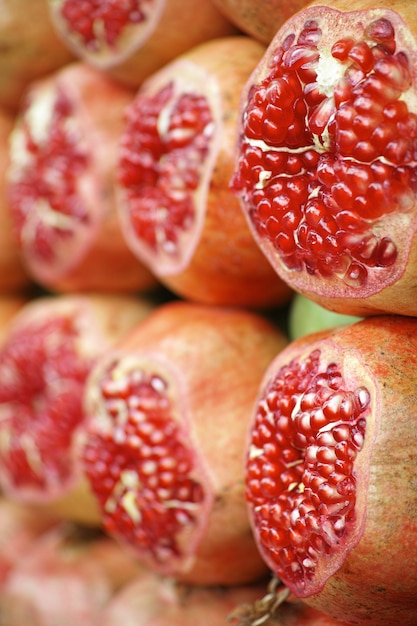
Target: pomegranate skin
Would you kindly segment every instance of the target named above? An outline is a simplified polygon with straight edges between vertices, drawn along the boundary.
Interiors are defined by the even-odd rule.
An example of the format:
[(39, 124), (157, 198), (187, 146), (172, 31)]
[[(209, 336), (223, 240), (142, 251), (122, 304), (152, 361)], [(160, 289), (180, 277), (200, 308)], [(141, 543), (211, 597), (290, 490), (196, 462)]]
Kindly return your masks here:
[(28, 84), (35, 80), (52, 72), (72, 61), (74, 57), (72, 53), (63, 43), (57, 35), (49, 17), (47, 6), (44, 0), (33, 0), (29, 3), (25, 0), (2, 0), (0, 15), (0, 37), (1, 45), (0, 68), (0, 105), (14, 114), (18, 111), (21, 99)]
[(259, 578), (267, 572), (253, 540), (248, 520), (244, 493), (243, 464), (248, 415), (263, 371), (272, 355), (277, 353), (287, 341), (281, 332), (262, 317), (246, 311), (177, 301), (160, 306), (137, 328), (96, 364), (89, 377), (85, 392), (85, 409), (88, 419), (83, 457), (85, 473), (102, 512), (103, 527), (152, 570), (191, 584), (245, 584)]
[[(152, 0), (143, 7), (141, 0), (130, 3), (132, 8), (143, 14), (146, 18), (130, 22), (126, 14), (121, 16), (120, 24), (121, 32), (115, 35), (113, 43), (109, 45), (103, 38), (99, 41), (93, 37), (93, 42), (89, 45), (78, 36), (73, 24), (63, 17), (63, 5), (75, 5), (76, 0), (48, 0), (52, 22), (61, 38), (78, 57), (125, 84), (137, 88), (146, 78), (181, 54), (201, 43), (215, 38), (236, 34), (237, 29), (215, 6), (210, 0), (202, 0), (197, 3), (193, 0)], [(98, 15), (101, 9), (94, 0), (87, 3), (87, 18), (83, 23), (97, 21), (95, 32), (101, 32), (106, 20)], [(107, 4), (108, 14), (108, 27), (115, 26), (112, 11), (120, 9), (116, 2)], [(124, 29), (125, 20), (128, 27)]]
[[(123, 232), (127, 243), (140, 262), (146, 265), (159, 281), (180, 297), (200, 303), (263, 309), (288, 302), (292, 291), (276, 274), (255, 243), (235, 197), (229, 188), (234, 162), (235, 133), (239, 95), (247, 78), (266, 48), (248, 36), (217, 38), (197, 46), (161, 69), (143, 84), (129, 109), (121, 144), (118, 165), (118, 185), (119, 213)], [(149, 113), (147, 117), (142, 114), (145, 108)], [(166, 207), (164, 215), (160, 207)]]
[[(417, 615), (416, 535), (417, 492), (414, 480), (416, 462), (414, 416), (417, 371), (416, 344), (417, 319), (407, 317), (382, 315), (368, 318), (340, 329), (322, 331), (293, 341), (270, 365), (261, 385), (252, 424), (247, 457), (247, 495), (250, 518), (260, 550), (270, 567), (290, 590), (307, 604), (346, 624), (366, 624), (384, 626), (397, 621), (412, 626)], [(298, 467), (292, 488), (286, 492), (277, 482), (275, 496), (262, 495), (256, 475), (256, 458), (262, 463), (260, 424), (265, 424), (265, 398), (270, 406), (278, 407), (272, 419), (279, 420), (281, 432), (286, 444), (276, 443), (288, 456), (294, 442), (299, 452), (287, 469)], [(289, 392), (295, 405), (292, 414), (293, 436), (284, 424), (285, 404)], [(280, 502), (286, 515), (269, 524), (267, 514)], [(274, 544), (270, 532), (290, 533)], [(282, 400), (273, 400), (272, 390), (277, 389), (282, 388)], [(318, 394), (313, 408), (314, 384), (320, 379)], [(341, 413), (335, 405), (342, 396), (346, 399), (338, 407), (345, 407)], [(288, 561), (278, 559), (284, 549)], [(319, 363), (318, 368), (312, 365), (316, 357)], [(297, 558), (288, 556), (295, 549)], [(299, 537), (296, 545), (291, 537)]]
[(92, 292), (133, 293), (146, 291), (156, 287), (158, 281), (140, 264), (127, 247), (120, 231), (115, 199), (114, 178), (118, 143), (123, 121), (123, 111), (133, 96), (132, 91), (118, 84), (84, 63), (75, 62), (31, 84), (26, 91), (24, 100), (10, 136), (9, 168), (7, 174), (7, 194), (13, 228), (17, 238), (17, 247), (27, 272), (43, 288), (56, 293)]
[(294, 14), (303, 8), (308, 4), (308, 0), (264, 0), (260, 2), (257, 0), (212, 0), (215, 6), (234, 24), (242, 31), (252, 37), (264, 44), (268, 45), (271, 41), (280, 27)]
[(90, 294), (59, 295), (51, 295), (35, 298), (22, 305), (9, 322), (1, 344), (0, 357), (1, 382), (0, 387), (1, 434), (0, 455), (0, 482), (2, 490), (12, 501), (33, 506), (42, 513), (47, 511), (56, 516), (96, 525), (100, 523), (100, 513), (91, 505), (92, 499), (78, 456), (84, 421), (82, 398), (85, 381), (97, 358), (148, 315), (154, 305), (145, 299), (126, 296)]
[(10, 215), (6, 189), (7, 188), (6, 173), (9, 162), (9, 140), (14, 124), (14, 115), (10, 113), (5, 109), (0, 109), (0, 293), (9, 294), (22, 292), (32, 285), (32, 280), (23, 265), (21, 257), (17, 248)]
[[(349, 3), (337, 0), (329, 5), (314, 3), (290, 18), (277, 33), (242, 94), (237, 163), (231, 185), (238, 195), (256, 240), (276, 271), (292, 288), (331, 310), (344, 314), (360, 316), (389, 313), (416, 316), (417, 309), (413, 291), (416, 274), (416, 235), (415, 167), (412, 156), (416, 130), (416, 17), (410, 3), (397, 1), (385, 9), (370, 1)], [(286, 124), (279, 122), (277, 109), (281, 107)], [(265, 116), (267, 101), (270, 108)]]

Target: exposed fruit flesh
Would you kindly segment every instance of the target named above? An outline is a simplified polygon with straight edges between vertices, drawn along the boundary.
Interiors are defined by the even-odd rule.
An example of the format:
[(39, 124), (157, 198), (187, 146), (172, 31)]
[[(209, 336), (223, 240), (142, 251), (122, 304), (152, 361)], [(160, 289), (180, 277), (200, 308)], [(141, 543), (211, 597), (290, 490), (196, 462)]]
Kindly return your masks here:
[[(146, 92), (138, 95), (127, 110), (127, 122), (122, 138), (118, 171), (120, 183), (128, 209), (121, 217), (126, 223), (125, 232), (133, 231), (129, 239), (137, 238), (141, 245), (141, 253), (151, 267), (160, 275), (174, 273), (184, 266), (194, 251), (202, 221), (196, 206), (201, 195), (205, 196), (204, 184), (214, 156), (214, 139), (219, 130), (212, 113), (213, 104), (217, 118), (219, 105), (201, 92), (201, 69), (186, 62), (178, 65), (177, 78), (164, 81), (161, 76), (160, 84), (155, 86), (152, 93)], [(205, 78), (205, 88), (207, 91), (213, 80), (208, 74)], [(132, 240), (132, 248), (136, 247)], [(197, 71), (196, 78), (192, 75)]]
[(83, 417), (81, 400), (84, 383), (92, 363), (89, 359), (82, 360), (77, 353), (76, 344), (79, 332), (72, 314), (45, 321), (41, 320), (29, 325), (16, 336), (10, 334), (0, 354), (1, 385), (0, 390), (0, 455), (2, 483), (6, 490), (36, 492), (61, 490), (63, 485), (72, 480), (73, 462), (71, 451), (74, 431), (81, 422)]
[(299, 596), (307, 596), (321, 588), (328, 577), (336, 571), (345, 557), (346, 541), (351, 545), (358, 540), (358, 529), (363, 523), (356, 506), (357, 480), (355, 461), (363, 448), (366, 435), (366, 423), (371, 407), (371, 392), (361, 384), (345, 380), (340, 362), (326, 360), (318, 348), (300, 360), (294, 359), (274, 373), (260, 397), (251, 436), (247, 464), (247, 498), (253, 513), (253, 524), (265, 559), (282, 580)]
[[(87, 237), (87, 230), (92, 228), (91, 217), (80, 192), (80, 182), (87, 169), (90, 159), (89, 150), (73, 117), (74, 107), (69, 97), (61, 89), (53, 93), (46, 91), (35, 97), (35, 108), (31, 107), (30, 100), (23, 112), (22, 124), (19, 132), (12, 133), (11, 154), (12, 162), (10, 176), (10, 199), (15, 229), (17, 233), (19, 246), (27, 248), (29, 253), (44, 265), (60, 263), (64, 266), (72, 262), (71, 250), (74, 227), (78, 229), (80, 239)], [(60, 246), (55, 245), (58, 238)]]
[(106, 428), (100, 417), (98, 428), (91, 428), (83, 454), (85, 470), (103, 512), (103, 523), (106, 530), (126, 543), (141, 557), (150, 558), (163, 566), (166, 561), (181, 557), (194, 548), (194, 527), (198, 526), (202, 511), (210, 505), (211, 498), (205, 494), (199, 475), (201, 471), (196, 465), (195, 458), (186, 430), (180, 423), (169, 383), (156, 371), (142, 369), (139, 363), (129, 371), (129, 364), (122, 359), (108, 369), (105, 376), (100, 380), (100, 398), (106, 418), (112, 424)]
[[(311, 7), (287, 23), (269, 53), (270, 65), (259, 71), (258, 78), (247, 93), (243, 112), (239, 156), (232, 186), (241, 197), (245, 212), (261, 247), (276, 269), (297, 288), (310, 290), (329, 297), (364, 297), (399, 279), (403, 273), (416, 223), (415, 200), (417, 185), (415, 150), (417, 139), (417, 118), (415, 103), (413, 38), (399, 15), (387, 9), (368, 14), (356, 12), (343, 14), (328, 7)], [(338, 36), (338, 24), (343, 24), (343, 37)]]

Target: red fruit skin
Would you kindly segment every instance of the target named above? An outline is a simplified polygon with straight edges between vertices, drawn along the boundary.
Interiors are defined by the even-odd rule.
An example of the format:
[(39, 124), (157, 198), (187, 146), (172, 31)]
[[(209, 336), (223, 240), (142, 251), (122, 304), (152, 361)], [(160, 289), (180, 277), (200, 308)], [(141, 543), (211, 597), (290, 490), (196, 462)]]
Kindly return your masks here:
[(52, 295), (35, 298), (22, 305), (9, 321), (0, 350), (0, 409), (1, 413), (0, 482), (2, 490), (12, 501), (38, 508), (41, 513), (47, 511), (57, 517), (95, 525), (100, 523), (100, 514), (91, 504), (91, 496), (78, 456), (84, 421), (82, 395), (86, 378), (95, 361), (150, 313), (154, 305), (146, 299), (126, 296), (89, 294)]
[(24, 297), (23, 295), (13, 294), (8, 294), (0, 297), (0, 344), (7, 339), (10, 324), (12, 323), (15, 316), (28, 301), (28, 297)]
[[(241, 310), (199, 305), (184, 301), (177, 301), (160, 306), (113, 351), (99, 361), (91, 373), (85, 391), (85, 409), (89, 418), (83, 455), (85, 472), (102, 511), (104, 528), (154, 571), (191, 584), (245, 584), (265, 575), (265, 567), (254, 543), (247, 516), (243, 478), (244, 445), (247, 432), (247, 420), (261, 376), (268, 362), (286, 343), (286, 337), (261, 316)], [(134, 387), (142, 375), (167, 386), (155, 406), (147, 398), (152, 388)], [(187, 486), (191, 482), (193, 495), (181, 496), (182, 485)], [(185, 520), (183, 527), (178, 527), (175, 520), (186, 516), (189, 509), (192, 517)], [(157, 466), (148, 474), (148, 459)], [(173, 469), (165, 468), (164, 458), (172, 464)], [(134, 423), (143, 410), (144, 420)], [(108, 477), (106, 467), (112, 467), (112, 475)], [(161, 491), (155, 482), (161, 480)], [(154, 421), (162, 414), (161, 422)], [(185, 471), (179, 468), (187, 463)]]
[(85, 530), (62, 523), (45, 533), (35, 541), (17, 563), (6, 581), (0, 601), (1, 613), (5, 623), (15, 626), (25, 626), (29, 624), (36, 624), (40, 626), (92, 626), (97, 623), (102, 612), (115, 593), (130, 581), (139, 576), (141, 569), (137, 563), (121, 550), (119, 546), (107, 536), (98, 534), (89, 536)]
[[(403, 172), (410, 177), (403, 195), (398, 195), (408, 207), (401, 213), (396, 209), (386, 208), (395, 194), (388, 191), (382, 200), (376, 197), (372, 203), (370, 199), (366, 210), (382, 213), (381, 224), (378, 217), (369, 219), (376, 236), (386, 237), (397, 246), (397, 260), (386, 271), (386, 278), (370, 262), (367, 270), (371, 278), (359, 289), (335, 277), (335, 269), (339, 262), (341, 275), (345, 271), (337, 254), (334, 258), (334, 264), (327, 265), (328, 276), (315, 275), (314, 269), (307, 271), (304, 266), (291, 269), (282, 262), (277, 252), (259, 233), (249, 217), (246, 200), (242, 198), (242, 207), (252, 227), (254, 236), (277, 272), (294, 289), (328, 309), (339, 313), (363, 317), (375, 314), (400, 314), (416, 316), (417, 312), (414, 290), (417, 262), (415, 239), (416, 223), (416, 204), (413, 190), (415, 171), (413, 161), (409, 161), (394, 150), (392, 160), (386, 159), (391, 170), (379, 180), (378, 185), (385, 183), (384, 189), (388, 189), (389, 181), (394, 180), (394, 172)], [(410, 85), (406, 94), (400, 97), (406, 100), (410, 117), (407, 124), (415, 125), (416, 113), (416, 38), (417, 28), (416, 17), (411, 4), (402, 0), (397, 0), (384, 9), (376, 2), (371, 0), (348, 2), (344, 0), (336, 0), (332, 3), (314, 2), (291, 17), (280, 29), (272, 41), (263, 59), (249, 80), (242, 94), (241, 106), (244, 113), (249, 91), (266, 76), (271, 56), (291, 32), (299, 33), (306, 22), (316, 20), (322, 26), (327, 22), (329, 26), (323, 38), (323, 49), (329, 41), (328, 54), (333, 43), (358, 34), (352, 33), (352, 28), (366, 28), (371, 22), (387, 18), (395, 28), (396, 50), (401, 57), (403, 49), (408, 59)], [(336, 157), (340, 166), (369, 164), (365, 158), (351, 158), (350, 153), (360, 142), (352, 139), (352, 147), (346, 146), (347, 157), (342, 149)], [(350, 121), (346, 119), (344, 128), (339, 115), (336, 128), (347, 136), (351, 131), (354, 117), (357, 131), (359, 123), (366, 122), (356, 111)], [(306, 171), (311, 177), (309, 192), (313, 200), (318, 192), (316, 170), (318, 164), (304, 166)], [(399, 139), (397, 146), (410, 138), (412, 145), (415, 132), (410, 128), (405, 135), (396, 128), (393, 140)], [(341, 209), (335, 206), (333, 210), (324, 213), (323, 229), (327, 228), (329, 215), (338, 215)], [(335, 192), (324, 186), (329, 206), (335, 201)], [(294, 232), (298, 224), (292, 227), (280, 222), (276, 226), (277, 233), (288, 227), (288, 232)], [(339, 83), (338, 110), (343, 108), (343, 84)], [(232, 184), (239, 195), (242, 191), (236, 170)], [(305, 146), (315, 148), (320, 141), (316, 135), (316, 144), (312, 143), (305, 136)], [(353, 242), (346, 245), (345, 254), (349, 257), (354, 246)], [(354, 85), (353, 73), (356, 66), (353, 61), (350, 67), (350, 79)], [(378, 94), (374, 101), (384, 107), (385, 100)], [(401, 102), (393, 95), (390, 105), (401, 106)], [(331, 107), (333, 101), (331, 95), (324, 101)], [(359, 174), (354, 176), (355, 184), (361, 185)], [(299, 148), (298, 143), (290, 155), (292, 159)], [(353, 198), (357, 199), (361, 192), (353, 190)], [(319, 238), (328, 235), (317, 228)], [(240, 128), (238, 142), (240, 151), (242, 127)], [(357, 211), (361, 219), (362, 214), (359, 202)], [(333, 159), (334, 151), (332, 147), (328, 152)], [(315, 233), (313, 227), (309, 233), (314, 239)], [(311, 45), (312, 55), (315, 49), (313, 41)], [(362, 260), (367, 263), (365, 250)], [(304, 129), (304, 116), (300, 124)], [(312, 104), (308, 115), (312, 114), (313, 108)], [(329, 232), (334, 227), (333, 222), (329, 227)], [(368, 217), (364, 209), (364, 221)], [(351, 233), (347, 225), (347, 237)], [(328, 85), (329, 91), (333, 89), (333, 85)], [(312, 250), (316, 244), (311, 241)], [(369, 189), (370, 181), (364, 188)], [(299, 177), (294, 176), (293, 183)]]
[[(323, 365), (336, 361), (342, 373), (345, 389), (363, 385), (370, 394), (369, 412), (366, 416), (365, 441), (353, 462), (356, 485), (353, 525), (346, 524), (347, 530), (325, 556), (321, 555), (310, 580), (305, 576), (305, 588), (288, 580), (278, 566), (272, 564), (271, 553), (267, 553), (259, 534), (259, 522), (255, 520), (254, 508), (248, 496), (250, 518), (261, 553), (281, 580), (306, 604), (346, 624), (369, 624), (373, 626), (384, 626), (398, 621), (409, 626), (414, 625), (417, 613), (416, 539), (417, 535), (417, 492), (414, 479), (416, 465), (414, 415), (417, 370), (416, 349), (417, 320), (405, 316), (382, 316), (371, 317), (341, 329), (320, 331), (291, 342), (271, 364), (260, 387), (258, 404), (266, 388), (282, 368), (294, 361), (300, 362), (317, 348), (321, 351)], [(251, 442), (254, 425), (254, 420), (251, 427)]]
[[(196, 4), (194, 0), (153, 0), (147, 5), (148, 20), (131, 25), (131, 31), (124, 37), (117, 38), (113, 47), (104, 45), (96, 52), (93, 46), (86, 46), (75, 34), (61, 14), (63, 1), (56, 2), (48, 0), (52, 20), (55, 25), (57, 32), (76, 55), (125, 84), (137, 88), (146, 78), (177, 57), (198, 44), (215, 38), (236, 34), (237, 29), (215, 6), (210, 0), (203, 0)], [(89, 2), (91, 9), (89, 13), (89, 19), (93, 17), (93, 2)], [(137, 2), (138, 8), (142, 9), (141, 2)]]
[(18, 249), (28, 273), (40, 285), (50, 291), (63, 293), (86, 292), (90, 291), (130, 293), (148, 290), (157, 286), (157, 280), (140, 264), (127, 247), (120, 231), (114, 195), (114, 175), (118, 143), (123, 121), (123, 111), (133, 96), (132, 92), (84, 63), (76, 62), (31, 84), (26, 91), (25, 98), (11, 134), (10, 143), (10, 161), (7, 176), (7, 189), (13, 226), (18, 238)]
[(0, 596), (2, 593), (6, 582), (10, 574), (37, 539), (40, 536), (48, 531), (58, 523), (56, 519), (25, 506), (22, 506), (7, 499), (2, 496), (0, 498)]
[(347, 623), (336, 620), (322, 612), (315, 609), (307, 605), (304, 602), (291, 600), (283, 603), (277, 610), (275, 617), (265, 622), (265, 626), (347, 626)]
[[(140, 262), (144, 263), (159, 280), (179, 297), (201, 303), (252, 308), (265, 308), (286, 304), (293, 292), (276, 274), (254, 241), (236, 198), (228, 186), (234, 164), (235, 134), (240, 93), (249, 75), (260, 59), (265, 49), (263, 45), (248, 37), (235, 37), (217, 38), (199, 45), (167, 65), (147, 80), (140, 89), (127, 117), (118, 162), (118, 185), (119, 213), (123, 232), (127, 243)], [(210, 138), (204, 138), (210, 124), (203, 130), (198, 130), (198, 138), (207, 152), (195, 174), (198, 182), (187, 183), (186, 177), (193, 165), (189, 155), (197, 148), (190, 142), (183, 151), (177, 147), (169, 148), (168, 132), (160, 130), (164, 118), (173, 102), (179, 102), (184, 92), (203, 96), (209, 107), (215, 125)], [(130, 171), (136, 168), (141, 154), (148, 154), (147, 137), (141, 138), (137, 124), (144, 106), (172, 82), (177, 86), (178, 94), (168, 103), (158, 103), (158, 127), (152, 135), (155, 142), (161, 145), (160, 153), (153, 154), (152, 170), (155, 177), (149, 182), (149, 166), (144, 158), (142, 167), (134, 178)], [(166, 202), (167, 216), (151, 223), (155, 233), (161, 223), (169, 243), (172, 223), (175, 252), (165, 252), (164, 243), (151, 244), (144, 233), (149, 212), (145, 201), (157, 194), (157, 202)], [(186, 193), (192, 204), (190, 209), (192, 224), (174, 226), (176, 212), (185, 211), (175, 200), (171, 185), (166, 189), (164, 161), (168, 158), (184, 184)], [(188, 170), (182, 163), (183, 158), (190, 158)], [(188, 120), (185, 115), (181, 128), (187, 129)], [(142, 205), (137, 209), (137, 201), (143, 197)]]
[(308, 4), (307, 0), (264, 0), (260, 2), (257, 0), (212, 0), (215, 6), (234, 24), (242, 31), (264, 44), (268, 45), (271, 41), (279, 28), (294, 14), (303, 8)]
[(0, 109), (0, 293), (9, 294), (22, 292), (32, 284), (32, 281), (24, 267), (16, 245), (6, 194), (6, 173), (9, 162), (9, 138), (14, 125), (14, 115), (5, 109)]
[(29, 3), (25, 0), (2, 0), (0, 19), (0, 38), (1, 44), (0, 67), (0, 106), (13, 113), (17, 112), (24, 92), (29, 83), (58, 69), (73, 60), (74, 56), (57, 35), (49, 17), (47, 6), (44, 0), (33, 0)]
[(161, 578), (151, 572), (133, 581), (116, 594), (102, 613), (100, 625), (105, 626), (115, 626), (119, 624), (126, 626), (208, 626), (216, 626), (227, 622), (229, 616), (237, 605), (254, 602), (262, 593), (262, 585), (257, 585), (222, 587), (205, 587), (181, 585), (171, 579)]

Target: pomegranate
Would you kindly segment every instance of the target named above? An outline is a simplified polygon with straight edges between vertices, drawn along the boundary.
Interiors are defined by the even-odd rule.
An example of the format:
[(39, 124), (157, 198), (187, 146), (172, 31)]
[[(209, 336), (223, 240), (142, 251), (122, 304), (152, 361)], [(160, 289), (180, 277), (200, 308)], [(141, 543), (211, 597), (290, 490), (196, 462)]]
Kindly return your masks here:
[(415, 625), (417, 612), (417, 512), (415, 407), (417, 402), (417, 318), (381, 314), (335, 330), (321, 331), (292, 342), (273, 361), (265, 373), (253, 414), (247, 451), (246, 492), (250, 518), (259, 550), (269, 567), (296, 596), (315, 608), (349, 624), (389, 625), (399, 623), (409, 626)]
[(391, 2), (388, 9), (371, 0), (336, 0), (330, 5), (312, 5), (294, 15), (279, 30), (242, 92), (236, 163), (231, 185), (238, 196), (254, 237), (279, 276), (295, 290), (306, 295), (326, 308), (345, 314), (363, 316), (379, 312), (417, 316), (417, 301), (413, 290), (417, 275), (417, 222), (415, 148), (417, 141), (416, 67), (417, 59), (417, 26), (414, 7), (406, 1)]
[(57, 35), (48, 13), (48, 8), (45, 0), (2, 0), (0, 16), (0, 40), (1, 44), (0, 65), (0, 107), (4, 107), (11, 112), (16, 112), (19, 106), (21, 98), (28, 84), (38, 78), (56, 70), (68, 63), (74, 58), (72, 54)]
[(92, 65), (129, 85), (138, 87), (144, 79), (187, 50), (204, 41), (236, 33), (236, 29), (215, 6), (211, 0), (166, 0), (105, 0), (85, 0), (81, 3), (77, 0), (48, 0), (51, 18), (60, 37), (75, 54)]
[[(48, 531), (55, 526), (59, 522), (50, 516), (42, 514), (37, 511), (10, 501), (0, 495), (0, 599), (2, 594), (5, 583), (9, 575), (39, 536)], [(1, 599), (0, 601), (0, 616), (1, 614)]]
[(234, 24), (242, 31), (252, 37), (266, 45), (270, 43), (278, 30), (291, 16), (308, 4), (308, 0), (262, 0), (262, 3), (257, 0), (212, 0), (215, 6)]
[(11, 320), (7, 335), (0, 345), (0, 485), (8, 497), (17, 502), (34, 504), (60, 515), (95, 523), (100, 521), (99, 512), (85, 505), (90, 501), (88, 485), (84, 479), (77, 452), (84, 422), (82, 398), (86, 377), (97, 359), (128, 331), (147, 316), (151, 310), (151, 304), (143, 299), (111, 295), (75, 295), (68, 295), (39, 297), (26, 303)]
[(9, 331), (9, 327), (14, 318), (23, 306), (27, 304), (30, 298), (19, 294), (6, 294), (1, 296), (0, 297), (0, 344), (7, 339)]
[(16, 247), (6, 194), (6, 172), (9, 160), (9, 140), (14, 124), (14, 116), (5, 110), (0, 109), (0, 296), (2, 293), (9, 294), (24, 290), (31, 285), (31, 280), (23, 265), (19, 252)]
[(10, 165), (7, 178), (11, 214), (20, 252), (30, 275), (43, 287), (55, 292), (96, 291), (127, 292), (142, 291), (156, 284), (156, 280), (137, 260), (126, 246), (119, 227), (114, 194), (114, 175), (119, 137), (123, 122), (123, 111), (133, 96), (130, 90), (119, 85), (83, 63), (74, 63), (30, 85), (11, 134)]
[(261, 591), (262, 585), (255, 585), (224, 587), (206, 587), (181, 585), (171, 579), (161, 578), (151, 572), (132, 581), (114, 596), (103, 612), (101, 617), (100, 626), (158, 626), (216, 626), (227, 623), (229, 616), (238, 604), (253, 602)]
[(293, 340), (308, 334), (318, 331), (345, 325), (353, 323), (362, 319), (361, 317), (346, 315), (332, 311), (323, 307), (309, 298), (301, 294), (295, 294), (289, 306), (287, 316), (289, 338)]
[(101, 613), (115, 593), (131, 580), (141, 575), (139, 564), (122, 551), (119, 545), (101, 532), (65, 524), (61, 524), (47, 532), (34, 542), (9, 574), (0, 599), (0, 609), (3, 623), (15, 626), (94, 626), (98, 624)]
[(286, 343), (285, 336), (262, 316), (244, 310), (195, 304), (187, 301), (173, 301), (156, 308), (141, 325), (99, 360), (90, 374), (85, 390), (85, 408), (87, 423), (82, 454), (85, 473), (102, 512), (103, 528), (154, 571), (193, 584), (237, 584), (250, 582), (265, 574), (265, 566), (254, 543), (246, 509), (244, 479), (244, 449), (250, 412), (261, 377), (269, 361)]
[(203, 303), (250, 307), (269, 307), (288, 300), (291, 290), (276, 274), (255, 243), (235, 197), (228, 186), (234, 163), (235, 130), (240, 91), (265, 50), (264, 46), (250, 38), (241, 36), (216, 39), (198, 46), (166, 66), (146, 81), (127, 110), (125, 128), (122, 135), (118, 167), (119, 212), (126, 241), (133, 252), (163, 284), (181, 297)]

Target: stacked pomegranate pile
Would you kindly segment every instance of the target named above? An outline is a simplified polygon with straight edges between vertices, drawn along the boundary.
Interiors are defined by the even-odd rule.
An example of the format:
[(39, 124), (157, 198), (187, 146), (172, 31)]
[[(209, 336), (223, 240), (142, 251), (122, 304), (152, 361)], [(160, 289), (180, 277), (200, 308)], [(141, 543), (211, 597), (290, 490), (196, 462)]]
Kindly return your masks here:
[(417, 298), (417, 19), (411, 2), (361, 0), (318, 2), (271, 0), (31, 0), (6, 0), (0, 23), (0, 175), (0, 623), (14, 626), (211, 625), (259, 626), (417, 625)]

